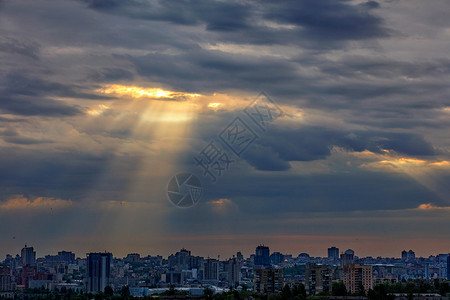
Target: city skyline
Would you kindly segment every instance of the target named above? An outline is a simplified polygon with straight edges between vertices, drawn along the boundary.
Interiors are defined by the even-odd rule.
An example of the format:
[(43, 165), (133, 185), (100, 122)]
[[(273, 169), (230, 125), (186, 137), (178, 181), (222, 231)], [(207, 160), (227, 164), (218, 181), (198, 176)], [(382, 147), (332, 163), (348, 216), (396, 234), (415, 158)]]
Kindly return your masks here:
[[(234, 252), (228, 256), (219, 253), (215, 254), (202, 254), (188, 247), (181, 247), (170, 252), (166, 253), (156, 252), (152, 253), (146, 252), (141, 253), (137, 251), (133, 251), (122, 254), (116, 254), (112, 251), (107, 249), (102, 250), (88, 251), (80, 254), (72, 249), (60, 249), (45, 253), (41, 249), (41, 251), (32, 245), (26, 245), (21, 249), (34, 249), (35, 257), (36, 259), (43, 258), (48, 255), (53, 255), (66, 252), (73, 253), (75, 254), (75, 258), (86, 258), (91, 253), (111, 253), (113, 257), (121, 259), (130, 254), (138, 254), (142, 257), (151, 256), (161, 256), (165, 259), (177, 252), (181, 250), (188, 250), (193, 255), (210, 258), (219, 258), (222, 260), (226, 260), (235, 257), (237, 253), (241, 253), (245, 258), (249, 258), (251, 255), (255, 255), (255, 250), (260, 246), (268, 247), (270, 255), (274, 253), (280, 253), (284, 255), (290, 255), (295, 258), (305, 253), (312, 257), (324, 258), (328, 257), (328, 250), (333, 247), (337, 248), (339, 251), (338, 261), (341, 259), (340, 255), (345, 253), (348, 249), (354, 251), (354, 255), (361, 258), (371, 257), (375, 258), (379, 257), (386, 258), (402, 258), (402, 252), (408, 253), (412, 251), (416, 258), (427, 258), (431, 256), (444, 255), (450, 254), (450, 251), (431, 253), (425, 256), (418, 253), (413, 249), (404, 249), (392, 256), (385, 256), (377, 254), (369, 255), (360, 255), (358, 249), (353, 249), (350, 247), (336, 247), (336, 245), (330, 245), (327, 249), (322, 249), (323, 254), (315, 255), (306, 251), (286, 252), (266, 244), (259, 244), (259, 246), (254, 245), (252, 249), (247, 251), (243, 251), (236, 248)], [(10, 255), (14, 258), (16, 254), (20, 256), (20, 250), (16, 253), (7, 253), (2, 256)]]

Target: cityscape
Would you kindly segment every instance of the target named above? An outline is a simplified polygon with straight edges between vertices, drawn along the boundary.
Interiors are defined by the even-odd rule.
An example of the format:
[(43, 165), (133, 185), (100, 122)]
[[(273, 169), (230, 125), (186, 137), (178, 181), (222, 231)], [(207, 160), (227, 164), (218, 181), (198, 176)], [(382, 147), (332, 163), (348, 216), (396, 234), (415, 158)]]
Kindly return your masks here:
[(110, 300), (189, 299), (222, 300), (450, 300), (450, 0), (0, 0), (0, 300)]
[(353, 249), (342, 250), (334, 246), (327, 249), (327, 257), (312, 257), (307, 252), (296, 255), (270, 251), (269, 246), (259, 245), (249, 257), (244, 257), (240, 251), (228, 259), (197, 256), (184, 248), (166, 258), (160, 255), (152, 255), (142, 256), (137, 253), (131, 253), (122, 258), (114, 257), (112, 253), (106, 252), (87, 253), (85, 257), (77, 257), (72, 251), (60, 251), (55, 255), (47, 255), (38, 258), (33, 247), (25, 245), (20, 254), (12, 255), (8, 254), (0, 264), (0, 297), (15, 299), (47, 297), (52, 292), (68, 293), (82, 297), (105, 297), (116, 295), (123, 298), (138, 297), (175, 297), (198, 298), (211, 297), (228, 293), (238, 297), (244, 292), (247, 298), (254, 298), (281, 295), (282, 299), (290, 298), (285, 294), (292, 288), (298, 291), (298, 296), (309, 297), (327, 297), (349, 299), (383, 299), (383, 296), (375, 293), (381, 287), (397, 291), (384, 295), (390, 299), (441, 299), (448, 299), (450, 295), (450, 253), (440, 254), (425, 257), (416, 257), (414, 250), (404, 251), (397, 258), (379, 257), (359, 257)]

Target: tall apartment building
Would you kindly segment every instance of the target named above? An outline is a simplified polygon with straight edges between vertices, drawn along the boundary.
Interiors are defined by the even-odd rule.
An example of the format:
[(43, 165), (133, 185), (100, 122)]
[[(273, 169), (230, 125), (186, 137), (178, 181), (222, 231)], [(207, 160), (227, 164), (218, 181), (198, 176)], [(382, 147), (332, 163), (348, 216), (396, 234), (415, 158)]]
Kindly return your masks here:
[(343, 267), (343, 280), (348, 292), (353, 293), (358, 292), (361, 285), (367, 293), (368, 289), (373, 289), (373, 270), (372, 266), (364, 266), (355, 264), (351, 264)]
[(341, 255), (341, 260), (342, 266), (343, 268), (348, 265), (350, 265), (354, 263), (354, 251), (350, 249), (348, 249), (342, 254)]
[(228, 284), (236, 288), (239, 284), (240, 278), (240, 263), (238, 259), (237, 258), (233, 258), (228, 260), (226, 264)]
[(9, 291), (12, 289), (11, 280), (11, 272), (9, 267), (4, 266), (0, 266), (0, 291)]
[(266, 269), (254, 269), (254, 292), (261, 294), (275, 294), (281, 291), (283, 287), (283, 269), (264, 268)]
[(108, 286), (110, 282), (110, 270), (112, 257), (112, 253), (90, 253), (87, 257), (87, 277), (86, 288), (87, 292), (103, 292), (106, 286)]
[(176, 269), (180, 271), (183, 270), (187, 270), (191, 269), (191, 251), (189, 251), (183, 248), (180, 251), (173, 255), (173, 254), (168, 257), (168, 263), (170, 268), (172, 268)]
[(273, 265), (279, 265), (284, 262), (284, 255), (282, 253), (278, 252), (275, 252), (270, 255), (270, 263)]
[(25, 246), (21, 251), (21, 262), (22, 266), (28, 266), (26, 265), (32, 266), (36, 266), (36, 253), (33, 248), (34, 247), (27, 247), (27, 245), (25, 245)]
[(306, 290), (309, 295), (315, 295), (321, 292), (331, 293), (333, 274), (333, 269), (329, 268), (323, 266), (310, 263), (306, 266), (305, 277), (305, 286)]
[(334, 247), (328, 248), (328, 259), (333, 261), (337, 261), (339, 258), (339, 248), (332, 246)]
[(269, 247), (262, 245), (261, 245), (257, 247), (255, 252), (254, 265), (257, 266), (269, 266), (270, 264), (270, 252)]
[(415, 259), (415, 252), (412, 250), (408, 250), (410, 251), (403, 250), (401, 254), (402, 256), (402, 260), (406, 261), (407, 260), (411, 260)]
[(59, 252), (58, 253), (58, 257), (61, 259), (59, 260), (68, 264), (72, 264), (75, 263), (75, 254), (73, 252), (69, 251), (61, 251)]
[(217, 282), (219, 279), (219, 261), (215, 259), (211, 259), (209, 258), (205, 260), (204, 261), (203, 276), (203, 280), (209, 282)]
[(447, 279), (450, 280), (450, 252), (447, 258)]

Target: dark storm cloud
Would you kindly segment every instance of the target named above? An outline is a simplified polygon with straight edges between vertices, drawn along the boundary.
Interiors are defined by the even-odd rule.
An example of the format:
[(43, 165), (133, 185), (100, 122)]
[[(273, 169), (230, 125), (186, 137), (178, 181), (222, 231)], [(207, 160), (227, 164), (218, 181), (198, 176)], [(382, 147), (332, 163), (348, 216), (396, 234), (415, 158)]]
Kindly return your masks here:
[(7, 75), (0, 79), (0, 109), (6, 112), (22, 115), (26, 115), (31, 116), (35, 115), (50, 116), (73, 116), (83, 113), (79, 106), (67, 104), (64, 101), (51, 99), (53, 97), (68, 97), (80, 99), (92, 99), (96, 100), (103, 99), (110, 99), (110, 97), (97, 95), (80, 91), (81, 87), (76, 85), (64, 84), (59, 83), (32, 76), (24, 76), (17, 71), (8, 73)]
[(375, 132), (365, 131), (342, 131), (321, 127), (314, 127), (304, 126), (298, 130), (275, 130), (267, 134), (260, 139), (256, 141), (256, 146), (252, 146), (244, 155), (244, 159), (248, 161), (250, 165), (259, 170), (268, 170), (277, 171), (289, 169), (289, 161), (310, 161), (324, 159), (331, 155), (332, 147), (339, 147), (349, 151), (361, 152), (367, 150), (376, 153), (383, 153), (383, 150), (392, 150), (401, 155), (416, 156), (431, 156), (435, 155), (435, 151), (432, 145), (421, 136), (416, 134), (410, 133)]
[(0, 96), (0, 108), (3, 112), (27, 116), (51, 116), (55, 117), (72, 116), (77, 115), (83, 113), (80, 109), (74, 106), (68, 105), (61, 101), (55, 100), (50, 99), (42, 97), (32, 97), (12, 95), (5, 94)]
[(348, 55), (339, 60), (339, 61), (316, 62), (316, 65), (321, 69), (323, 73), (338, 76), (344, 76), (348, 78), (352, 78), (359, 77), (363, 74), (381, 78), (396, 78), (399, 76), (405, 76), (409, 78), (416, 78), (438, 76), (447, 75), (450, 70), (450, 60), (442, 59), (435, 61), (418, 61), (414, 62), (402, 61), (398, 61), (381, 57), (353, 56)]
[[(79, 233), (80, 223), (90, 235), (93, 228), (101, 228), (93, 233), (102, 244), (106, 226), (118, 240), (132, 232), (148, 237), (150, 232), (159, 244), (162, 234), (203, 231), (246, 232), (264, 235), (265, 231), (348, 234), (347, 230), (335, 229), (334, 219), (347, 212), (400, 210), (413, 209), (424, 203), (448, 206), (442, 196), (449, 192), (437, 184), (450, 180), (446, 166), (428, 166), (423, 175), (420, 169), (371, 168), (379, 156), (354, 153), (367, 150), (379, 154), (386, 150), (395, 158), (405, 156), (430, 162), (448, 160), (449, 92), (448, 82), (450, 70), (448, 56), (446, 2), (414, 10), (409, 1), (362, 2), (340, 0), (258, 1), (140, 1), (134, 0), (0, 1), (0, 63), (0, 189), (3, 200), (14, 194), (61, 198), (77, 202), (135, 201), (153, 205), (149, 210), (139, 209), (140, 216), (120, 207), (121, 218), (111, 217), (110, 210), (98, 205), (105, 216), (92, 215), (92, 208), (70, 209), (74, 222), (47, 221), (47, 225), (28, 219), (38, 239), (59, 230), (64, 237), (75, 231), (84, 241), (85, 235)], [(235, 104), (261, 91), (265, 91), (284, 108), (302, 112), (275, 125), (257, 140), (216, 184), (205, 184), (205, 196), (197, 207), (191, 210), (169, 209), (165, 193), (172, 170), (192, 169), (202, 175), (192, 158), (236, 116)], [(160, 113), (153, 102), (100, 96), (94, 91), (106, 84), (119, 84), (203, 94), (215, 99), (213, 93), (226, 94), (222, 102), (224, 110), (203, 112), (208, 100), (203, 96), (191, 102), (200, 109), (193, 113), (191, 122), (160, 123), (151, 117)], [(347, 226), (355, 233), (368, 235), (396, 219), (390, 215), (385, 222), (353, 221)], [(302, 215), (314, 219), (314, 212), (330, 212), (313, 227), (289, 225), (285, 216), (292, 213), (297, 221)], [(18, 218), (14, 211), (8, 220), (3, 227), (13, 227)], [(412, 219), (405, 221), (402, 233), (414, 234), (407, 223), (418, 225)], [(168, 151), (165, 146), (180, 143), (177, 153)], [(216, 200), (221, 198), (230, 211), (222, 210)], [(438, 187), (427, 189), (427, 180)], [(174, 118), (184, 113), (173, 109)], [(124, 233), (113, 232), (119, 226)], [(434, 223), (421, 219), (428, 226)]]
[[(315, 39), (348, 40), (368, 39), (387, 35), (387, 30), (382, 27), (382, 22), (381, 18), (374, 16), (364, 6), (352, 5), (348, 0), (337, 0), (316, 1), (312, 0), (292, 1), (284, 0), (286, 1), (278, 1), (269, 6), (266, 17), (282, 24), (291, 24), (301, 26), (308, 37)], [(373, 3), (367, 6), (374, 7)]]
[(88, 79), (94, 82), (100, 83), (105, 82), (113, 82), (123, 80), (129, 81), (133, 79), (134, 78), (134, 74), (130, 71), (125, 69), (119, 68), (103, 68), (101, 69), (95, 70), (91, 70), (88, 75)]
[(53, 141), (49, 139), (38, 139), (24, 136), (20, 134), (20, 133), (13, 129), (5, 129), (1, 130), (0, 128), (0, 136), (5, 142), (13, 144), (24, 145), (32, 145), (37, 144), (52, 143)]
[[(332, 127), (304, 125), (297, 129), (292, 129), (273, 125), (265, 133), (260, 135), (242, 154), (242, 159), (257, 170), (268, 171), (285, 171), (291, 168), (290, 162), (309, 162), (326, 159), (331, 156), (334, 148), (338, 148), (348, 152), (359, 152), (368, 151), (379, 154), (386, 154), (385, 150), (394, 152), (400, 156), (433, 158), (441, 152), (420, 134), (407, 132), (396, 132), (373, 130), (350, 130), (342, 128), (338, 129)], [(225, 129), (228, 120), (234, 118), (233, 113), (224, 113), (220, 121), (215, 121), (220, 126), (214, 126), (205, 120), (204, 125), (199, 131), (202, 138), (190, 143), (192, 149), (185, 153), (182, 160), (184, 164), (196, 170), (194, 157), (198, 157), (201, 150), (212, 140), (217, 140), (218, 132), (214, 130), (221, 126)]]
[(247, 27), (252, 8), (242, 3), (236, 2), (209, 1), (205, 0), (197, 1), (189, 1), (187, 0), (174, 2), (166, 1), (150, 1), (146, 2), (130, 1), (125, 1), (87, 0), (83, 0), (93, 9), (126, 16), (134, 18), (139, 18), (147, 20), (162, 21), (183, 25), (196, 25), (200, 23), (206, 23), (206, 30), (219, 31), (228, 31), (239, 30)]
[[(370, 10), (379, 6), (378, 2), (370, 1), (361, 5), (353, 5), (346, 0), (336, 1), (314, 1), (310, 0), (266, 2), (258, 1), (241, 2), (203, 1), (150, 1), (146, 2), (126, 1), (84, 0), (89, 7), (103, 12), (154, 21), (163, 21), (181, 25), (192, 25), (205, 24), (208, 31), (223, 32), (218, 40), (242, 43), (271, 44), (275, 43), (282, 44), (302, 43), (304, 46), (309, 43), (301, 37), (315, 41), (326, 40), (331, 46), (331, 41), (370, 39), (389, 35), (389, 31), (384, 26), (381, 18), (371, 14)], [(264, 25), (264, 21), (273, 21), (282, 25), (293, 25), (297, 28), (274, 28)]]
[[(0, 187), (4, 195), (19, 194), (28, 194), (42, 196), (49, 196), (78, 201), (84, 199), (91, 193), (102, 194), (104, 198), (116, 199), (129, 182), (127, 173), (137, 166), (138, 157), (128, 157), (118, 158), (112, 153), (104, 153), (97, 155), (84, 151), (79, 151), (68, 149), (54, 150), (49, 151), (11, 147), (1, 147), (0, 152)], [(107, 173), (114, 159), (121, 169), (113, 174)], [(106, 182), (99, 180), (102, 176), (109, 176)]]
[[(179, 89), (190, 91), (202, 91), (213, 92), (219, 90), (234, 89), (239, 88), (256, 90), (263, 87), (268, 86), (296, 84), (293, 82), (299, 79), (297, 75), (295, 66), (288, 62), (284, 62), (274, 58), (269, 58), (261, 59), (249, 56), (238, 57), (218, 51), (207, 51), (199, 47), (191, 51), (187, 51), (183, 54), (179, 56), (168, 55), (164, 54), (151, 54), (140, 57), (129, 57), (134, 64), (139, 74), (152, 80), (156, 80), (160, 82), (173, 85)], [(213, 83), (208, 81), (213, 79)]]
[(25, 76), (20, 73), (22, 72), (15, 71), (7, 74), (0, 83), (0, 87), (2, 87), (3, 93), (9, 95), (34, 96), (38, 96), (43, 95), (50, 96), (69, 97), (83, 99), (97, 99), (95, 100), (104, 99), (102, 100), (110, 99), (110, 97), (88, 93), (80, 92), (81, 86), (74, 84), (64, 84), (44, 79), (42, 77), (32, 76)]
[(22, 42), (14, 38), (8, 37), (0, 37), (0, 52), (4, 52), (12, 54), (17, 54), (29, 57), (33, 59), (38, 60), (39, 56), (40, 45), (35, 42)]

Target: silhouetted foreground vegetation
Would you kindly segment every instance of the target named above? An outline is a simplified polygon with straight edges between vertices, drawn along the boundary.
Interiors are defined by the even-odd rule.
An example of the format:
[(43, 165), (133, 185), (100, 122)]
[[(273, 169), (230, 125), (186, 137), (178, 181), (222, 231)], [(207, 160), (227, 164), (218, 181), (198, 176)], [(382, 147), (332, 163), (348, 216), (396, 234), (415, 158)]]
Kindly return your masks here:
[(78, 293), (71, 290), (50, 291), (42, 289), (31, 289), (15, 293), (15, 299), (29, 300), (34, 299), (69, 300), (84, 300), (88, 299), (103, 300), (117, 300), (122, 299), (126, 300), (137, 299), (195, 299), (218, 300), (243, 300), (247, 299), (264, 300), (318, 300), (325, 299), (329, 296), (336, 296), (340, 297), (349, 296), (355, 296), (366, 297), (370, 300), (391, 300), (395, 299), (395, 294), (403, 294), (409, 299), (413, 299), (415, 294), (424, 294), (429, 293), (438, 294), (445, 296), (450, 294), (450, 282), (437, 280), (431, 281), (418, 280), (401, 283), (391, 284), (386, 283), (377, 285), (372, 289), (366, 292), (361, 286), (357, 293), (349, 294), (342, 282), (334, 282), (332, 286), (332, 290), (331, 294), (325, 293), (320, 293), (314, 296), (307, 296), (306, 290), (304, 285), (300, 283), (293, 286), (285, 285), (281, 292), (276, 295), (258, 295), (245, 288), (238, 290), (234, 289), (221, 293), (214, 294), (212, 290), (205, 288), (203, 296), (189, 296), (187, 291), (181, 291), (177, 290), (172, 286), (166, 291), (160, 294), (142, 297), (132, 297), (128, 287), (124, 287), (118, 292), (114, 292), (111, 287), (106, 287), (104, 292), (98, 293)]

